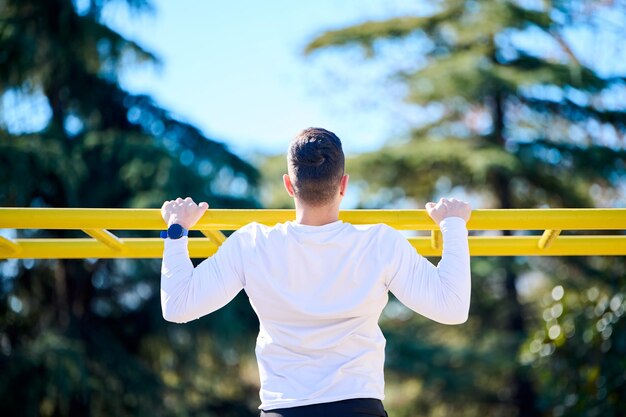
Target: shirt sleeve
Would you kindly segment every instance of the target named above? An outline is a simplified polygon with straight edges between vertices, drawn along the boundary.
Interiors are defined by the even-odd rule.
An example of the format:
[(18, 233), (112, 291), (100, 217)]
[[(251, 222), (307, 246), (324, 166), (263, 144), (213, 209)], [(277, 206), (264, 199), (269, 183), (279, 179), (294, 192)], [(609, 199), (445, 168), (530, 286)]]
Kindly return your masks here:
[(443, 237), (443, 251), (441, 260), (437, 267), (420, 255), (416, 251), (405, 238), (398, 239), (393, 256), (394, 261), (388, 284), (389, 290), (405, 305), (414, 311), (430, 319), (445, 324), (460, 324), (468, 320), (471, 290), (470, 261), (466, 226), (464, 219), (457, 217), (444, 218), (440, 225)]
[(232, 300), (245, 285), (244, 275), (241, 263), (241, 255), (239, 233), (235, 233), (224, 242), (213, 256), (201, 262), (198, 266), (194, 267), (189, 257), (187, 236), (176, 240), (165, 239), (161, 273), (161, 302), (164, 320), (180, 323), (184, 323), (208, 314), (222, 307)]

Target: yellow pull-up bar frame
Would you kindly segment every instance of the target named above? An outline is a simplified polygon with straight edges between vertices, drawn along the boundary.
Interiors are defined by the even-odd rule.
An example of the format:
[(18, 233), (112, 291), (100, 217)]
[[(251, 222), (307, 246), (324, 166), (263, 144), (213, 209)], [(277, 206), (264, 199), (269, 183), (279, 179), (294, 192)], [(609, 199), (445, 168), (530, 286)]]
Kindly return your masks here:
[[(505, 210), (474, 210), (467, 226), (470, 231), (543, 231), (542, 235), (529, 234), (513, 236), (490, 235), (486, 236), (470, 236), (469, 243), (471, 256), (564, 256), (587, 255), (618, 256), (626, 255), (626, 209), (509, 209)], [(120, 238), (109, 230), (163, 230), (165, 226), (158, 209), (96, 209), (74, 208), (0, 208), (0, 229), (46, 229), (81, 230), (92, 238), (55, 238), (45, 239), (23, 238), (13, 240), (0, 235), (0, 258), (60, 259), (83, 258), (158, 258), (162, 257), (163, 243), (162, 238)], [(253, 221), (268, 225), (293, 220), (296, 216), (294, 210), (261, 210), (209, 209), (192, 229), (201, 231), (205, 238), (189, 238), (190, 257), (205, 258), (212, 255), (226, 238), (221, 231), (236, 230)], [(409, 242), (424, 256), (440, 256), (442, 247), (441, 231), (424, 210), (346, 210), (340, 212), (340, 220), (355, 224), (369, 224), (384, 223), (398, 230), (417, 231), (431, 231), (431, 236), (408, 237)], [(601, 231), (605, 234), (561, 235), (561, 231)]]

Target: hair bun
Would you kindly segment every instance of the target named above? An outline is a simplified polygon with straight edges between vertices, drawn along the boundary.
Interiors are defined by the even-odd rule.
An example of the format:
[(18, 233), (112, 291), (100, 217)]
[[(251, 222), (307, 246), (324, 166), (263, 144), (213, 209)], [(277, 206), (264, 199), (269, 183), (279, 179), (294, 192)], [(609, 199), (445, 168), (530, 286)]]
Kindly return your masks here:
[(323, 150), (319, 147), (321, 141), (316, 140), (313, 138), (308, 141), (302, 145), (303, 150), (307, 150), (304, 152), (302, 152), (299, 159), (302, 164), (309, 166), (317, 167), (322, 165), (326, 160)]
[(326, 159), (321, 153), (317, 155), (312, 155), (312, 157), (307, 162), (311, 165), (316, 167), (322, 165), (325, 161)]

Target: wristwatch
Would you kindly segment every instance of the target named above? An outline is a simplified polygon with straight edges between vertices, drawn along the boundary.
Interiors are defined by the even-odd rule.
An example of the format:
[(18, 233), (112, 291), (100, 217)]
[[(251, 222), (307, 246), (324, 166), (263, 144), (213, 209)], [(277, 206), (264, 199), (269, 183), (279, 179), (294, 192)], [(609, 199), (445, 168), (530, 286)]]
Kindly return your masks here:
[(161, 231), (160, 234), (161, 238), (166, 239), (166, 238), (175, 239), (179, 239), (184, 236), (188, 236), (188, 230), (179, 224), (173, 223), (175, 224), (170, 225), (166, 231)]

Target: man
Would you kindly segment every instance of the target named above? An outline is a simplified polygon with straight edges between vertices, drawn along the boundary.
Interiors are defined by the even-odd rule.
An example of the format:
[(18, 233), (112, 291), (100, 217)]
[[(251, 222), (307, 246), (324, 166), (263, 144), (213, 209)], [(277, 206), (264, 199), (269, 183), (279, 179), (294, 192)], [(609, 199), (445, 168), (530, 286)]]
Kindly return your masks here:
[(316, 417), (387, 416), (381, 401), (385, 397), (383, 372), (385, 339), (377, 323), (391, 292), (409, 308), (433, 320), (447, 324), (458, 324), (467, 321), (470, 298), (470, 271), (466, 224), (472, 212), (468, 204), (454, 199), (425, 204), (429, 215), (440, 226), (443, 236), (443, 256), (437, 268), (419, 255), (400, 233), (385, 225), (355, 226), (338, 220), (340, 203), (348, 186), (348, 176), (344, 174), (344, 156), (339, 138), (331, 132), (318, 128), (309, 128), (300, 133), (291, 143), (288, 153), (288, 174), (283, 176), (284, 186), (295, 202), (296, 220), (270, 227), (252, 223), (233, 233), (214, 255), (194, 268), (188, 256), (186, 237), (179, 238), (200, 219), (209, 206), (204, 202), (196, 205), (191, 198), (164, 202), (161, 213), (171, 232), (165, 243), (162, 268), (161, 291), (163, 313), (165, 320), (183, 323), (213, 312), (228, 303), (241, 289), (245, 290), (261, 323), (256, 348), (261, 384), (261, 417)]

